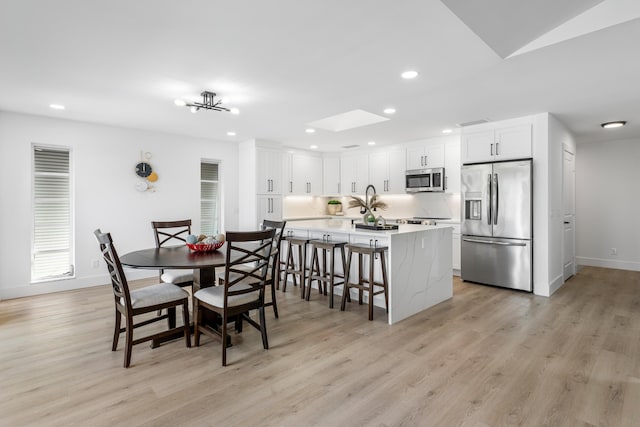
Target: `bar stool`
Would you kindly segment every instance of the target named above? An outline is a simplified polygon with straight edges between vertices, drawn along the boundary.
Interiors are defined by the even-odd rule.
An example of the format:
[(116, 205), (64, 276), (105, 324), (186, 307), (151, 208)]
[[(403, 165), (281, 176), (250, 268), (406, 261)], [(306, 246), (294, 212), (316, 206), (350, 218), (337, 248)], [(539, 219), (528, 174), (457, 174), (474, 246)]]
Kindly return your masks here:
[[(311, 259), (308, 286), (306, 292), (306, 300), (310, 301), (311, 287), (313, 281), (318, 281), (318, 289), (321, 294), (327, 295), (327, 283), (329, 286), (329, 292), (330, 298), (329, 307), (333, 309), (334, 303), (334, 286), (340, 285), (344, 284), (344, 280), (340, 282), (335, 282), (336, 277), (344, 279), (344, 275), (335, 275), (335, 253), (336, 249), (340, 249), (343, 272), (346, 271), (345, 247), (348, 242), (331, 241), (330, 235), (323, 235), (323, 240), (310, 240), (312, 256)], [(320, 257), (319, 252), (322, 251), (322, 268), (320, 268)], [(327, 271), (327, 257), (329, 257), (329, 268)]]
[[(388, 247), (377, 247), (376, 245), (356, 244), (349, 244), (347, 247), (348, 251), (346, 268), (345, 273), (345, 288), (342, 296), (341, 311), (345, 310), (347, 300), (351, 288), (357, 288), (359, 292), (359, 304), (363, 305), (363, 292), (367, 290), (368, 294), (369, 305), (368, 310), (369, 320), (373, 320), (373, 297), (384, 292), (386, 311), (388, 314), (388, 284), (385, 254)], [(350, 282), (349, 273), (353, 254), (358, 254), (358, 282), (354, 283)], [(382, 283), (374, 282), (374, 262), (378, 255), (379, 255), (382, 272)], [(364, 255), (369, 257), (369, 274), (367, 279), (363, 278)], [(375, 291), (374, 286), (382, 287), (381, 290)]]
[[(292, 274), (294, 286), (297, 286), (296, 278), (299, 277), (300, 281), (301, 298), (305, 298), (306, 266), (306, 249), (309, 239), (307, 238), (292, 236), (286, 236), (282, 239), (287, 241), (288, 249), (286, 265), (284, 271), (284, 275), (283, 292), (286, 292), (287, 283), (289, 274)], [(296, 267), (295, 259), (293, 253), (294, 248), (297, 248), (298, 254), (298, 262)]]

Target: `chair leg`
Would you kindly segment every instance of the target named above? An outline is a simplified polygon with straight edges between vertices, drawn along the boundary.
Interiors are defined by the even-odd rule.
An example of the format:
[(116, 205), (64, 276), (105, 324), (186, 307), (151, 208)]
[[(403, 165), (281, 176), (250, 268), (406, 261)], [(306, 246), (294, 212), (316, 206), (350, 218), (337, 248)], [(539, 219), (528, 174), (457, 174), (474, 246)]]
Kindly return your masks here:
[(351, 264), (352, 254), (350, 250), (347, 255), (347, 259), (346, 264), (344, 271), (344, 279), (343, 292), (341, 304), (341, 311), (344, 311), (346, 307), (346, 301), (348, 297), (350, 302), (350, 294), (349, 296), (350, 291), (349, 284), (350, 266)]
[[(276, 291), (275, 293), (276, 287), (276, 282), (271, 283), (271, 292), (272, 304), (275, 318), (277, 319), (278, 317), (278, 313), (276, 297)], [(276, 279), (274, 278), (274, 280), (278, 280)]]
[(115, 324), (113, 340), (112, 347), (112, 351), (116, 351), (120, 333), (121, 323), (122, 314), (119, 312), (116, 307), (115, 314)]
[(190, 348), (191, 346), (191, 336), (190, 329), (189, 318), (188, 299), (185, 299), (182, 306), (183, 314), (184, 329), (185, 341), (187, 347)]
[[(334, 287), (335, 275), (334, 271), (335, 265), (334, 267), (335, 257), (335, 250), (331, 248), (330, 252), (329, 267), (329, 293), (330, 303), (329, 305), (332, 310), (334, 306)], [(326, 253), (325, 256), (326, 258)]]
[(171, 307), (167, 309), (168, 315), (168, 329), (172, 329), (176, 327), (176, 307)]
[(373, 309), (374, 287), (374, 255), (371, 255), (369, 261), (369, 284), (368, 288), (369, 298), (369, 304), (368, 311), (369, 321), (373, 320)]
[(362, 289), (363, 281), (363, 255), (362, 253), (358, 253), (359, 262), (358, 263), (358, 273), (359, 275), (358, 280), (358, 284), (360, 287), (358, 288), (359, 304), (360, 305), (364, 304), (363, 303), (363, 287)]
[(260, 325), (262, 338), (263, 346), (264, 349), (268, 349), (268, 343), (266, 327), (266, 323), (265, 312), (264, 307), (260, 307), (259, 310)]
[(193, 308), (194, 314), (193, 312), (194, 322), (194, 343), (197, 348), (200, 344), (200, 332), (199, 328), (202, 321), (202, 313), (199, 307), (199, 300), (196, 298), (194, 298), (193, 304)]
[(128, 315), (126, 321), (126, 340), (124, 362), (124, 367), (127, 368), (130, 366), (132, 349), (133, 343), (133, 328), (134, 330), (133, 320), (132, 316)]
[(385, 253), (383, 252), (380, 254), (381, 260), (382, 277), (384, 288), (384, 293), (386, 312), (388, 313), (389, 311), (388, 296), (388, 283), (386, 265), (385, 257)]
[[(308, 280), (308, 285), (306, 291), (305, 299), (308, 301), (310, 300), (310, 295), (311, 291), (314, 272), (318, 275), (320, 275), (320, 271), (318, 257), (318, 248), (314, 246), (312, 249), (312, 257), (310, 263), (310, 270)], [(322, 281), (318, 280), (318, 288), (321, 294), (321, 282)]]
[(222, 355), (222, 366), (226, 366), (226, 352), (227, 344), (226, 346), (227, 327), (227, 323), (228, 319), (227, 318), (226, 311), (225, 309), (225, 313), (222, 317), (221, 333)]

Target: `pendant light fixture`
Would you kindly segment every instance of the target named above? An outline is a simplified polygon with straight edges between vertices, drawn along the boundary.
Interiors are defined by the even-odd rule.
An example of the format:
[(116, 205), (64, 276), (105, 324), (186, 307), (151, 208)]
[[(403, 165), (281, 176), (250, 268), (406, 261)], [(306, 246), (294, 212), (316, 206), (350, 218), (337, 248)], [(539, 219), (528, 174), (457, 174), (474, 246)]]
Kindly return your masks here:
[(222, 100), (216, 100), (216, 93), (208, 91), (204, 91), (200, 94), (203, 98), (202, 103), (195, 102), (189, 103), (181, 99), (177, 99), (173, 102), (178, 106), (185, 106), (189, 108), (193, 114), (197, 112), (201, 109), (219, 111), (225, 111), (230, 112), (233, 114), (238, 114), (239, 110), (235, 108), (227, 108), (222, 106)]

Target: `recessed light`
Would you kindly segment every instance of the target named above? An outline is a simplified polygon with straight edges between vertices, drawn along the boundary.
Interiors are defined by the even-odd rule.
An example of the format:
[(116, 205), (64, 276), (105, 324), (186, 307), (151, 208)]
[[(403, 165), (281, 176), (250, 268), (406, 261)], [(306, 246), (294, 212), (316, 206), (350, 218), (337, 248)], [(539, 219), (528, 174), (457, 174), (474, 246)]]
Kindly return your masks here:
[(407, 79), (412, 79), (418, 76), (418, 72), (413, 70), (408, 70), (410, 71), (406, 71), (401, 74), (402, 78)]
[(178, 106), (186, 106), (186, 101), (185, 101), (181, 99), (175, 99), (174, 102), (175, 105)]
[(626, 125), (626, 121), (614, 121), (610, 122), (602, 123), (601, 126), (606, 129), (622, 127), (622, 126)]
[(372, 146), (376, 144), (376, 142), (374, 141), (369, 141), (368, 144), (370, 146)]
[(315, 129), (311, 128), (307, 128), (305, 131), (305, 132), (310, 134), (315, 133)]
[(316, 149), (319, 147), (316, 145), (310, 145), (310, 148), (312, 149)]
[(382, 111), (386, 114), (393, 114), (397, 111), (396, 110), (395, 108), (387, 108)]
[(235, 108), (231, 108), (230, 110), (231, 114), (235, 114), (235, 115), (239, 114), (239, 109)]
[(441, 133), (446, 134), (450, 134), (454, 131), (451, 129), (445, 129), (441, 131), (443, 132)]
[(60, 110), (64, 110), (65, 108), (65, 106), (57, 104), (51, 104), (48, 106), (52, 109)]
[(226, 133), (228, 134), (226, 135), (231, 136), (236, 136), (236, 132), (230, 131)]

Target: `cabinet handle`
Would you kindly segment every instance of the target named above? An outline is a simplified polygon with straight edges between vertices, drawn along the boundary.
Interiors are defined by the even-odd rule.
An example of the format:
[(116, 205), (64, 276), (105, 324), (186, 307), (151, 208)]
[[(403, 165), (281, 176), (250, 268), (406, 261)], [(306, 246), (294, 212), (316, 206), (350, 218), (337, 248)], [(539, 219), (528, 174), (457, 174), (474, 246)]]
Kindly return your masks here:
[(497, 157), (499, 154), (499, 142), (496, 142), (495, 153)]
[(428, 166), (428, 156), (426, 155), (424, 156), (425, 160), (424, 166)]
[(290, 181), (290, 188), (289, 192), (292, 193), (293, 191), (292, 185), (292, 181)]
[(493, 156), (494, 154), (493, 149), (493, 145), (495, 144), (491, 143), (490, 146), (490, 155)]

